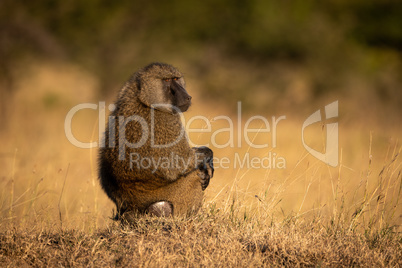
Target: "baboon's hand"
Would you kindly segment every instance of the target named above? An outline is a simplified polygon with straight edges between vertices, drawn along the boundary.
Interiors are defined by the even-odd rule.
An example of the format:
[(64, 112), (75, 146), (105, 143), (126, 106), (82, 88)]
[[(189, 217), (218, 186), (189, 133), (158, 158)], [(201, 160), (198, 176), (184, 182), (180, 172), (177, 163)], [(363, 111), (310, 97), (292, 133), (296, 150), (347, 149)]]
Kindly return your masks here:
[(210, 180), (213, 176), (214, 172), (213, 161), (213, 152), (210, 148), (203, 146), (201, 147), (194, 147), (193, 149), (195, 150), (197, 163), (197, 169), (199, 170), (198, 174), (201, 178), (201, 182), (202, 190), (205, 190), (209, 184)]

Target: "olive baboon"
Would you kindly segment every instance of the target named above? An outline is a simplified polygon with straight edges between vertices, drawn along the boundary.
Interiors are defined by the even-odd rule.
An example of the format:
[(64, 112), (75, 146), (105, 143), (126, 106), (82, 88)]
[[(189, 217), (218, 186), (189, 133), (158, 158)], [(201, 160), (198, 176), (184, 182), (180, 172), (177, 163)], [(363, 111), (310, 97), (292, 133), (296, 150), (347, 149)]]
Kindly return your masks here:
[(132, 213), (148, 213), (160, 216), (179, 215), (186, 215), (199, 209), (203, 198), (203, 191), (208, 185), (214, 171), (212, 162), (213, 151), (206, 147), (190, 148), (179, 114), (186, 111), (191, 104), (191, 96), (185, 91), (185, 83), (182, 75), (177, 69), (170, 65), (161, 63), (152, 63), (132, 75), (120, 91), (113, 111), (109, 117), (109, 122), (105, 132), (104, 147), (100, 149), (99, 168), (100, 184), (111, 200), (116, 204), (117, 210), (116, 218), (118, 219)]

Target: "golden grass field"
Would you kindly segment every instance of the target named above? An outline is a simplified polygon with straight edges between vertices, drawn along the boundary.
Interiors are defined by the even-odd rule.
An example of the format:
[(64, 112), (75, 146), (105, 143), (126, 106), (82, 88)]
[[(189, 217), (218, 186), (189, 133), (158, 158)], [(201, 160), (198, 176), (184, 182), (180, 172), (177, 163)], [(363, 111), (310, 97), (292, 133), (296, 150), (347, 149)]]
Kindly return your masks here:
[[(2, 145), (0, 151), (0, 263), (4, 266), (30, 265), (35, 266), (124, 266), (128, 265), (143, 266), (283, 266), (401, 266), (402, 262), (401, 149), (402, 127), (399, 116), (392, 114), (384, 118), (374, 112), (381, 109), (372, 102), (372, 110), (361, 110), (356, 99), (339, 99), (335, 96), (328, 96), (328, 101), (304, 107), (260, 114), (272, 122), (272, 117), (287, 116), (277, 124), (275, 149), (272, 127), (269, 133), (261, 131), (261, 121), (255, 121), (249, 126), (260, 131), (248, 134), (249, 140), (256, 144), (268, 143), (268, 148), (256, 149), (249, 146), (243, 135), (239, 147), (237, 131), (233, 135), (234, 146), (222, 148), (212, 145), (212, 140), (221, 145), (231, 140), (227, 132), (219, 133), (212, 139), (213, 131), (229, 127), (227, 121), (215, 117), (224, 115), (233, 119), (233, 129), (238, 129), (237, 113), (233, 111), (237, 103), (220, 104), (201, 100), (202, 89), (198, 88), (195, 79), (188, 79), (188, 90), (193, 97), (193, 106), (185, 116), (187, 122), (193, 116), (203, 115), (211, 121), (211, 132), (189, 134), (190, 141), (198, 145), (208, 143), (218, 160), (227, 157), (229, 164), (223, 167), (216, 162), (215, 175), (206, 191), (205, 203), (200, 213), (188, 219), (156, 219), (145, 217), (130, 228), (121, 227), (111, 220), (113, 205), (99, 186), (97, 176), (97, 149), (81, 149), (74, 146), (67, 140), (64, 130), (65, 116), (71, 108), (80, 103), (105, 101), (108, 106), (114, 99), (101, 99), (96, 95), (97, 79), (75, 66), (46, 63), (30, 69), (18, 83), (15, 97), (9, 104), (11, 108), (7, 128), (0, 131)], [(304, 149), (301, 140), (301, 128), (304, 121), (310, 114), (335, 100), (339, 100), (339, 163), (338, 167), (330, 167), (312, 156)], [(72, 131), (77, 139), (85, 142), (98, 141), (98, 111), (87, 109), (77, 113), (72, 122)], [(234, 166), (237, 154), (241, 159), (245, 156), (261, 158), (270, 154), (285, 159), (285, 165), (258, 168)], [(324, 150), (326, 128), (322, 123), (305, 130), (305, 142), (317, 150)], [(204, 121), (195, 119), (190, 128), (207, 128)], [(242, 127), (253, 114), (243, 114), (241, 122)]]

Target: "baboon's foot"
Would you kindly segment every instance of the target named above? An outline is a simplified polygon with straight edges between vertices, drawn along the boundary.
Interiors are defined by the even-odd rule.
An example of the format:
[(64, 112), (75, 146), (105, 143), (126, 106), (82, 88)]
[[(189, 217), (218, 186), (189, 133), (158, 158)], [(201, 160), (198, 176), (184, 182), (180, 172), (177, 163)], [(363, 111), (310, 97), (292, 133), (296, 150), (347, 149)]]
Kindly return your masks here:
[(197, 171), (197, 175), (200, 177), (201, 181), (201, 186), (203, 191), (207, 188), (210, 182), (210, 178), (211, 178), (208, 172), (209, 171), (205, 169), (203, 170), (199, 170)]
[(213, 176), (214, 172), (213, 161), (213, 151), (209, 148), (205, 146), (201, 146), (203, 147), (194, 147), (196, 153), (198, 166), (197, 167), (199, 171), (197, 175), (201, 178), (201, 182), (202, 190), (205, 190), (209, 184), (210, 180)]
[(157, 216), (158, 217), (168, 217), (173, 215), (173, 205), (170, 203), (166, 201), (161, 201), (154, 203), (149, 206), (146, 211), (149, 215)]

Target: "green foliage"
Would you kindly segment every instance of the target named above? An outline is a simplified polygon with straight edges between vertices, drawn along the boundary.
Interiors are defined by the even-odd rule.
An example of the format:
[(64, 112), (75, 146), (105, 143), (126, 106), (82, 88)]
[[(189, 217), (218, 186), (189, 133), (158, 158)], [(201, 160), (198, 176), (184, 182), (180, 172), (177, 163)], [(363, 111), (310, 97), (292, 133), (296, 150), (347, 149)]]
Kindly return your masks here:
[[(345, 87), (343, 83), (353, 74), (364, 79), (372, 76), (370, 70), (382, 70), (387, 65), (397, 66), (395, 73), (401, 70), (402, 34), (402, 4), (397, 1), (312, 1), (265, 1), (261, 0), (241, 1), (214, 1), (192, 2), (180, 0), (164, 1), (104, 1), (98, 0), (80, 1), (76, 0), (66, 1), (41, 0), (37, 1), (21, 1), (3, 0), (0, 4), (0, 34), (5, 37), (0, 41), (0, 55), (3, 61), (0, 66), (4, 71), (1, 79), (9, 79), (11, 75), (7, 71), (15, 61), (27, 54), (74, 61), (85, 66), (99, 77), (102, 92), (113, 91), (136, 69), (151, 61), (190, 62), (200, 74), (208, 74), (208, 69), (215, 70), (211, 66), (236, 59), (238, 70), (231, 70), (231, 76), (238, 76), (244, 64), (251, 73), (254, 69), (269, 68), (274, 63), (285, 62), (285, 66), (297, 66), (307, 72), (313, 98)], [(210, 95), (219, 96), (218, 89), (226, 85), (218, 84), (214, 81), (205, 81), (203, 86), (211, 91)], [(242, 99), (244, 87), (234, 88), (233, 98)], [(379, 95), (395, 95), (394, 91), (379, 89)], [(397, 87), (401, 82), (397, 75), (392, 74), (396, 84), (385, 87)], [(381, 88), (382, 80), (375, 75), (372, 82)], [(391, 53), (391, 60), (380, 60)], [(275, 87), (276, 92), (283, 92), (285, 88)], [(234, 85), (241, 85), (242, 81), (235, 81)], [(209, 55), (212, 47), (215, 55)], [(277, 83), (272, 77), (270, 82)], [(207, 86), (212, 83), (216, 88)], [(251, 85), (247, 80), (244, 84)]]

